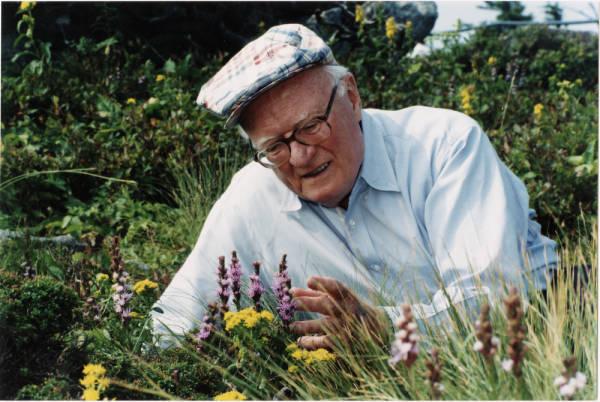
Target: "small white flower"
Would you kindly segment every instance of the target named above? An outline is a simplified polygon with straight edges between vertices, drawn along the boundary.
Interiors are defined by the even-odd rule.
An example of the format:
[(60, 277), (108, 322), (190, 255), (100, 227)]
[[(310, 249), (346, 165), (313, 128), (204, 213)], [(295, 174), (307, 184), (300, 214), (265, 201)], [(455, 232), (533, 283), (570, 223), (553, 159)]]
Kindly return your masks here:
[(418, 342), (420, 339), (419, 335), (414, 333), (409, 336), (409, 341), (414, 342)]
[(567, 383), (567, 379), (564, 376), (560, 375), (561, 376), (556, 377), (553, 384), (558, 387), (559, 387)]
[(478, 340), (479, 341), (476, 341), (473, 347), (474, 351), (479, 352), (482, 350), (484, 346), (482, 342)]
[(479, 319), (475, 321), (475, 326), (478, 328), (481, 324), (480, 320)]
[(508, 372), (512, 371), (513, 365), (514, 365), (514, 361), (511, 359), (506, 359), (502, 361), (501, 364), (502, 369)]
[(586, 384), (587, 380), (586, 375), (580, 372), (577, 372), (575, 376), (572, 380), (574, 380), (574, 384), (578, 391), (584, 388)]
[(491, 339), (491, 344), (495, 346), (498, 346), (500, 343), (500, 341), (498, 337), (494, 336)]
[(412, 322), (411, 322), (406, 326), (407, 330), (411, 331), (415, 331), (418, 328), (416, 323)]
[(401, 343), (400, 347), (399, 348), (400, 354), (404, 355), (408, 354), (411, 350), (412, 348), (412, 344), (410, 343)]
[(404, 340), (407, 336), (408, 334), (406, 330), (402, 329), (396, 333), (396, 338), (399, 339)]
[(560, 395), (566, 397), (570, 398), (571, 397), (575, 394), (576, 390), (574, 385), (570, 383), (568, 383), (560, 387), (559, 391)]
[(434, 388), (436, 388), (439, 393), (444, 392), (445, 388), (444, 385), (438, 382), (434, 384)]

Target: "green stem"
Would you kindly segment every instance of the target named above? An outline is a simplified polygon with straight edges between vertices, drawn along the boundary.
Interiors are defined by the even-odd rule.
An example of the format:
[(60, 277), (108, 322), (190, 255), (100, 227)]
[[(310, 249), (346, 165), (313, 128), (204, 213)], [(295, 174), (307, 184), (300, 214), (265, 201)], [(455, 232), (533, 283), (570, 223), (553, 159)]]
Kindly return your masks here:
[(110, 383), (117, 386), (128, 390), (135, 391), (143, 393), (160, 397), (169, 400), (176, 400), (180, 398), (178, 398), (170, 394), (165, 392), (165, 391), (139, 387), (125, 382), (119, 381), (121, 380), (110, 379)]
[(138, 184), (134, 181), (131, 180), (119, 179), (96, 174), (88, 172), (96, 168), (79, 168), (77, 169), (56, 170), (38, 171), (24, 174), (10, 179), (0, 185), (0, 191), (4, 190), (9, 186), (15, 183), (29, 178), (46, 174), (66, 173), (75, 174), (79, 174), (86, 175), (110, 181), (113, 181), (128, 184)]

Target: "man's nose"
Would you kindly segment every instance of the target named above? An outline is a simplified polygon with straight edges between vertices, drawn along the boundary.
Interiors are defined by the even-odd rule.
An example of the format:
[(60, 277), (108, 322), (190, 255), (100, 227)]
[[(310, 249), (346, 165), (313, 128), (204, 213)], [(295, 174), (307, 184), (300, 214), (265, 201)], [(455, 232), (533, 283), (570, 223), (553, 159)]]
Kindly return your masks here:
[(290, 158), (289, 162), (292, 166), (297, 167), (305, 166), (310, 163), (316, 153), (316, 147), (313, 145), (308, 145), (300, 143), (294, 140), (289, 143), (290, 149)]

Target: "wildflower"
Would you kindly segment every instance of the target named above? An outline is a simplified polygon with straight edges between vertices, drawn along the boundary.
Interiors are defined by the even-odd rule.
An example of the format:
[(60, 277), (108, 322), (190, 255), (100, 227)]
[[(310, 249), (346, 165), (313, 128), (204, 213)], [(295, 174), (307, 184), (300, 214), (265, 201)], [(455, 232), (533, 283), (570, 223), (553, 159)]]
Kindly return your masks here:
[(289, 277), (287, 270), (286, 254), (284, 254), (279, 266), (279, 270), (274, 279), (272, 288), (276, 296), (278, 304), (277, 312), (284, 325), (287, 328), (293, 319), (296, 307), (290, 292), (291, 286), (291, 280)]
[(128, 98), (126, 102), (128, 104), (136, 104), (136, 102), (137, 102), (135, 98)]
[(397, 323), (398, 330), (395, 335), (395, 339), (391, 346), (391, 356), (387, 362), (393, 367), (400, 361), (403, 361), (406, 366), (409, 367), (414, 363), (418, 355), (419, 349), (418, 343), (419, 339), (418, 335), (415, 332), (417, 328), (410, 306), (407, 304), (403, 304), (402, 307), (403, 315)]
[(99, 305), (98, 305), (93, 297), (88, 297), (85, 302), (84, 308), (83, 315), (86, 318), (93, 314), (93, 320), (98, 322), (99, 320), (100, 322), (101, 309)]
[(214, 302), (207, 305), (207, 312), (203, 318), (203, 321), (201, 325), (200, 330), (196, 336), (196, 340), (199, 342), (196, 348), (198, 351), (202, 351), (203, 343), (209, 339), (214, 329), (216, 321), (217, 315), (219, 311), (217, 303)]
[(287, 370), (290, 373), (294, 373), (298, 371), (299, 369), (297, 365), (290, 365)]
[(101, 364), (86, 364), (82, 370), (84, 377), (80, 380), (80, 384), (84, 387), (83, 396), (82, 394), (84, 400), (100, 400), (100, 393), (106, 390), (110, 384), (110, 380), (104, 377), (106, 370)]
[(506, 359), (501, 362), (501, 366), (504, 371), (508, 372), (512, 371), (514, 364), (513, 360), (509, 359)]
[(558, 387), (560, 396), (564, 397), (568, 399), (572, 399), (575, 393), (583, 389), (587, 382), (587, 377), (583, 373), (576, 371), (576, 358), (572, 356), (563, 360), (563, 364), (565, 368), (560, 376), (556, 377), (553, 384)]
[(542, 104), (538, 103), (535, 105), (534, 106), (533, 113), (535, 121), (539, 121), (541, 119), (543, 112), (544, 107)]
[(226, 392), (215, 396), (213, 399), (217, 401), (241, 400), (246, 400), (247, 398), (245, 395), (237, 391), (232, 391)]
[(254, 273), (250, 275), (250, 285), (248, 293), (249, 297), (252, 298), (255, 304), (255, 310), (260, 312), (262, 309), (260, 302), (261, 296), (264, 292), (264, 288), (260, 279), (260, 262), (256, 261), (253, 263)]
[(481, 305), (480, 318), (475, 322), (477, 340), (474, 346), (474, 350), (480, 353), (489, 361), (496, 352), (499, 345), (499, 339), (493, 335), (493, 331), (489, 315), (490, 307), (488, 303)]
[(256, 326), (260, 320), (264, 320), (269, 322), (273, 320), (273, 314), (268, 311), (264, 311), (258, 312), (251, 307), (250, 307), (237, 312), (226, 312), (224, 316), (225, 324), (225, 330), (230, 331), (242, 323), (246, 328), (252, 328)]
[(156, 77), (156, 82), (160, 82), (164, 80), (165, 80), (165, 75), (161, 74), (158, 74)]
[[(523, 316), (523, 310), (521, 306), (521, 301), (517, 289), (514, 287), (510, 289), (510, 294), (504, 301), (506, 309), (507, 321), (507, 332), (509, 340), (508, 354), (513, 363), (510, 367), (516, 377), (520, 377), (521, 373), (521, 363), (524, 357), (527, 348), (524, 343), (525, 337), (525, 327), (522, 325), (521, 320)], [(508, 367), (508, 363), (506, 363), (506, 367)]]
[(230, 295), (230, 291), (229, 287), (230, 283), (229, 279), (227, 279), (227, 270), (225, 267), (225, 257), (221, 255), (218, 259), (219, 263), (217, 270), (218, 281), (219, 288), (217, 292), (219, 298), (221, 302), (220, 311), (221, 319), (225, 318), (224, 317), (225, 313), (229, 311), (228, 304), (229, 299)]
[(125, 325), (129, 320), (131, 311), (127, 306), (133, 295), (129, 281), (129, 274), (124, 269), (123, 261), (120, 254), (119, 241), (119, 237), (113, 237), (111, 248), (111, 268), (115, 282), (112, 286), (114, 292), (112, 296), (114, 308), (115, 311)]
[(140, 294), (144, 292), (147, 289), (156, 289), (158, 286), (158, 284), (148, 279), (144, 279), (135, 283), (133, 286), (133, 289), (136, 294)]
[(19, 10), (23, 11), (27, 11), (32, 9), (35, 7), (36, 3), (35, 1), (23, 1), (20, 3)]
[(428, 382), (430, 386), (430, 391), (432, 399), (438, 399), (441, 395), (444, 389), (443, 384), (441, 384), (441, 371), (442, 367), (441, 362), (439, 358), (439, 352), (435, 347), (429, 352), (430, 356), (430, 360), (426, 360), (425, 364), (427, 368), (426, 376)]
[(98, 282), (102, 282), (109, 279), (109, 276), (107, 274), (103, 273), (98, 273), (96, 276), (96, 281)]
[(494, 66), (496, 64), (497, 60), (497, 58), (493, 56), (490, 56), (487, 61), (487, 64), (491, 66)]
[(390, 17), (386, 19), (385, 26), (385, 35), (391, 42), (396, 34), (398, 30), (395, 19), (392, 15)]
[(228, 277), (233, 295), (233, 300), (237, 310), (240, 311), (241, 287), (242, 268), (235, 250), (232, 253), (231, 263), (228, 272)]
[(91, 388), (85, 388), (83, 392), (83, 399), (87, 401), (96, 401), (100, 399), (100, 393), (98, 390)]
[(463, 86), (460, 91), (459, 94), (461, 98), (461, 106), (463, 111), (468, 115), (472, 115), (474, 112), (474, 110), (471, 104), (472, 98), (472, 92), (474, 91), (474, 87), (473, 85), (469, 85), (467, 86)]
[(355, 8), (355, 22), (363, 26), (365, 17), (364, 16), (364, 11), (362, 6), (360, 5), (356, 5)]
[(297, 348), (291, 353), (291, 357), (302, 362), (307, 365), (310, 365), (316, 362), (334, 361), (336, 358), (335, 354), (330, 352), (325, 349), (321, 348), (311, 351), (305, 349), (301, 349)]
[(411, 20), (407, 20), (409, 21), (406, 21), (405, 26), (406, 29), (411, 29), (413, 25), (412, 21)]
[(139, 318), (141, 316), (138, 312), (132, 311), (129, 313), (129, 317), (132, 318)]

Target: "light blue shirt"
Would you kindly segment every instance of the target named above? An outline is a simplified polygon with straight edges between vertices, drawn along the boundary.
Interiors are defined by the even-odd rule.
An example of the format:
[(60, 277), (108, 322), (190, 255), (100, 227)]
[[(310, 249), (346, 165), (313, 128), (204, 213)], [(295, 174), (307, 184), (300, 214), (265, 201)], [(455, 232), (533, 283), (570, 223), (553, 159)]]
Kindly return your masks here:
[(244, 268), (246, 281), (253, 261), (262, 261), (261, 276), (268, 287), (283, 253), (288, 254), (288, 268), (294, 286), (305, 287), (308, 278), (315, 274), (334, 277), (355, 290), (360, 296), (383, 308), (394, 321), (399, 315), (399, 305), (408, 301), (419, 319), (439, 321), (451, 304), (463, 303), (483, 294), (497, 301), (504, 283), (545, 288), (545, 273), (557, 264), (556, 243), (541, 234), (533, 210), (528, 209), (528, 196), (525, 186), (500, 160), (485, 134), (474, 120), (459, 112), (423, 107), (413, 107), (397, 111), (362, 110), (365, 149), (364, 160), (349, 199), (348, 209), (328, 208), (302, 200), (279, 180), (272, 171), (252, 162), (237, 172), (228, 188), (211, 210), (195, 247), (156, 305), (163, 313), (153, 312), (155, 334), (182, 333), (191, 329), (201, 320), (206, 303), (216, 299), (216, 268), (219, 255), (229, 256), (236, 250)]

